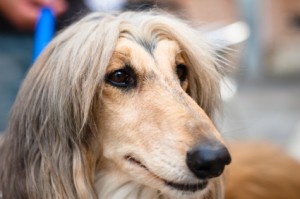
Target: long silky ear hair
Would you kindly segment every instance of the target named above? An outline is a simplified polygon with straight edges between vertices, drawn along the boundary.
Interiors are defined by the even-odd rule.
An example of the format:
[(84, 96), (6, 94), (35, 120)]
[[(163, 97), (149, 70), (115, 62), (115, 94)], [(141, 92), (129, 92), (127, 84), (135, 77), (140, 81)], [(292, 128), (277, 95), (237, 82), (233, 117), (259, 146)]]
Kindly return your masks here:
[(93, 188), (93, 177), (96, 158), (100, 151), (91, 142), (99, 137), (95, 121), (96, 117), (94, 111), (95, 101), (99, 98), (105, 71), (119, 36), (119, 20), (112, 16), (104, 17), (100, 14), (91, 14), (65, 30), (52, 41), (32, 67), (23, 83), (13, 107), (4, 141), (1, 147), (0, 164), (0, 191), (5, 199), (39, 199), (43, 198), (48, 199), (52, 198), (62, 199), (97, 198)]
[(97, 115), (96, 110), (99, 110), (99, 102), (101, 98), (101, 85), (104, 81), (105, 71), (120, 35), (128, 34), (133, 38), (137, 39), (141, 37), (151, 42), (166, 38), (177, 41), (185, 54), (190, 67), (189, 78), (189, 93), (210, 117), (218, 104), (219, 94), (218, 84), (219, 80), (219, 74), (214, 66), (215, 62), (211, 49), (203, 38), (189, 26), (171, 16), (162, 15), (155, 12), (148, 12), (142, 13), (128, 12), (116, 16), (96, 14), (91, 14), (65, 30), (52, 41), (33, 66), (24, 81), (12, 110), (7, 130), (0, 151), (0, 191), (5, 199), (30, 199), (53, 198), (62, 199), (97, 198), (93, 187), (95, 170), (101, 156), (99, 143), (101, 131), (96, 125)]

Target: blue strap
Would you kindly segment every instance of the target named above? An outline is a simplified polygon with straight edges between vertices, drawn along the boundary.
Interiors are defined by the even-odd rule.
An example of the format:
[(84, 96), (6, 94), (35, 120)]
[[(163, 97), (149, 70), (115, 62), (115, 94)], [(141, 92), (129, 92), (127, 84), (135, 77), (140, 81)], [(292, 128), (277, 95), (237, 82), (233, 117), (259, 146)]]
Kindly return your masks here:
[(47, 45), (53, 37), (55, 32), (55, 17), (51, 8), (45, 7), (41, 9), (40, 16), (37, 22), (35, 30), (34, 43), (33, 61), (35, 61), (42, 51)]

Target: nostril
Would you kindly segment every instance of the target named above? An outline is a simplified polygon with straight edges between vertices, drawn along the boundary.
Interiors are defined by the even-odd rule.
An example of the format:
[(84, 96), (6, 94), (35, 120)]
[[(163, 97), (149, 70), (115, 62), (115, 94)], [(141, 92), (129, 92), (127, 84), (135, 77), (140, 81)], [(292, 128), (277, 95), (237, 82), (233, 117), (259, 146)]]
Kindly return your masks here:
[(229, 153), (226, 147), (222, 145), (218, 144), (203, 144), (199, 146), (192, 150), (187, 153), (186, 161), (187, 165), (192, 172), (199, 178), (203, 179), (215, 177), (220, 176), (223, 171), (225, 167), (225, 165), (227, 165), (231, 162), (231, 158)]

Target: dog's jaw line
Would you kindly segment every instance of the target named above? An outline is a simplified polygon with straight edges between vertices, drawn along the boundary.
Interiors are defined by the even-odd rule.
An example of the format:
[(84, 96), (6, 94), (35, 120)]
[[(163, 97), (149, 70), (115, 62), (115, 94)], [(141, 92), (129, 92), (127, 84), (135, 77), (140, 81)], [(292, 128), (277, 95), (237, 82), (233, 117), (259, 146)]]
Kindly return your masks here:
[(158, 179), (164, 182), (164, 184), (176, 190), (186, 192), (194, 192), (205, 189), (207, 187), (208, 183), (206, 180), (199, 183), (193, 184), (183, 184), (172, 182), (166, 180), (161, 178), (150, 171), (143, 163), (132, 156), (130, 155), (126, 155), (124, 158), (128, 161), (146, 170), (156, 177)]

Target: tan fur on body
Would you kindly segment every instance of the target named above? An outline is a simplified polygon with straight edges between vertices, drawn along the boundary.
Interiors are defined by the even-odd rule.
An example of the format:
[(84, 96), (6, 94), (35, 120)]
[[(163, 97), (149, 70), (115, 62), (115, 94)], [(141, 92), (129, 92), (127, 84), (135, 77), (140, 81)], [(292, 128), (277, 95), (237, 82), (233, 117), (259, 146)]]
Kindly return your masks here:
[(226, 199), (300, 199), (300, 164), (285, 154), (280, 149), (266, 143), (258, 142), (244, 142), (242, 143), (235, 143), (231, 144), (230, 149), (233, 159), (232, 163), (229, 167), (226, 177)]
[[(212, 50), (201, 35), (183, 22), (171, 16), (150, 12), (141, 13), (127, 12), (117, 15), (91, 14), (60, 33), (49, 45), (30, 70), (20, 90), (13, 108), (7, 130), (0, 147), (0, 191), (5, 199), (97, 199), (224, 199), (224, 180), (222, 175), (208, 180), (208, 186), (201, 190), (193, 192), (180, 191), (169, 187), (166, 182), (176, 182), (187, 186), (204, 181), (195, 177), (186, 166), (186, 152), (196, 145), (211, 140), (224, 143), (211, 119), (219, 104), (219, 81), (221, 76), (216, 67), (216, 61)], [(107, 82), (107, 75), (130, 66), (136, 77), (136, 84), (131, 88), (120, 89)], [(238, 189), (232, 180), (236, 181), (240, 174), (238, 159), (228, 175), (229, 187), (226, 196), (231, 199)], [(188, 78), (181, 82), (176, 71), (177, 64), (185, 64), (188, 70)]]

